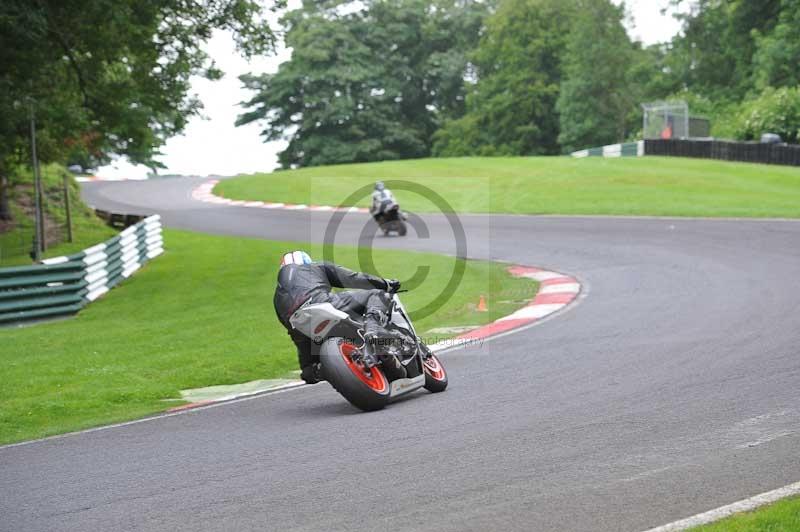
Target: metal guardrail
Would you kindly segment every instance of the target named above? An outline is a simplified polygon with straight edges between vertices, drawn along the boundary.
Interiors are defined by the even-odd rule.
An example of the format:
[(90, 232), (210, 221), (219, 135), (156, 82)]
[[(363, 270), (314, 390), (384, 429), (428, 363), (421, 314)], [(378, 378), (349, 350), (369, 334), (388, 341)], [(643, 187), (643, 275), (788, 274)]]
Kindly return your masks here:
[(645, 144), (642, 140), (637, 142), (623, 143), (591, 148), (572, 152), (572, 156), (576, 158), (581, 158), (594, 156), (611, 157), (642, 156), (645, 152)]
[(751, 142), (721, 141), (710, 139), (649, 139), (642, 141), (597, 147), (573, 152), (572, 156), (578, 158), (593, 156), (613, 157), (650, 155), (688, 157), (714, 159), (731, 161), (800, 166), (800, 145)]
[(147, 218), (127, 228), (107, 241), (72, 255), (46, 259), (37, 265), (20, 267), (0, 268), (0, 325), (5, 325), (77, 313), (81, 309), (133, 274), (145, 263), (163, 252), (162, 228), (159, 214)]

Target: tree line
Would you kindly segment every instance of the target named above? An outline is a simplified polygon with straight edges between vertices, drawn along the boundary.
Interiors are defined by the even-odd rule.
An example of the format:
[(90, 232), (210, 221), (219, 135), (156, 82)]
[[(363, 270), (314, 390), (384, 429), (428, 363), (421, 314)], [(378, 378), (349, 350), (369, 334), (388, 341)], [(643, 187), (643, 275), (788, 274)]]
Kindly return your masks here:
[(432, 156), (506, 155), (548, 155), (640, 137), (643, 101), (686, 99), (693, 113), (711, 118), (714, 135), (751, 140), (767, 129), (797, 142), (800, 119), (800, 0), (697, 0), (681, 15), (682, 31), (669, 42), (646, 46), (631, 40), (625, 29), (625, 9), (607, 0), (363, 0), (359, 2), (309, 0), (283, 18), (282, 25), (292, 56), (274, 74), (241, 76), (244, 84), (255, 92), (237, 123), (261, 122), (265, 140), (287, 139), (288, 147), (278, 156), (282, 168)]
[[(669, 42), (647, 47), (630, 39), (625, 29), (625, 8), (604, 0), (307, 0), (298, 8), (284, 13), (279, 31), (293, 54), (274, 74), (242, 76), (243, 84), (254, 91), (237, 123), (261, 122), (265, 140), (286, 139), (289, 143), (279, 157), (282, 168), (432, 156), (560, 154), (575, 149), (636, 138), (641, 132), (641, 101), (676, 98), (688, 100), (694, 113), (710, 116), (716, 136), (751, 139), (767, 129), (797, 143), (800, 113), (800, 0), (692, 0), (690, 10), (682, 16), (682, 32)], [(230, 30), (245, 57), (274, 53), (277, 38), (265, 16), (286, 6), (282, 0), (5, 0), (0, 3), (0, 219), (10, 219), (7, 192), (22, 167), (30, 164), (30, 120), (35, 116), (41, 161), (53, 161), (92, 167), (107, 162), (113, 153), (156, 168), (158, 151), (168, 137), (180, 133), (203, 106), (190, 92), (191, 75), (216, 79), (222, 74), (202, 49), (214, 29)]]

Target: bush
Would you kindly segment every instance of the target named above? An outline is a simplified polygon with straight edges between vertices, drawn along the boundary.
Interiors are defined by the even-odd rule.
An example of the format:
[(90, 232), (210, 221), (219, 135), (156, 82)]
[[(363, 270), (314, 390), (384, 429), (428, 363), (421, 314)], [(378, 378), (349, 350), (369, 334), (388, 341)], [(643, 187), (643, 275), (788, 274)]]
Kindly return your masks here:
[(800, 139), (800, 87), (786, 87), (778, 89), (768, 87), (756, 98), (744, 103), (739, 113), (734, 133), (737, 139), (744, 140), (758, 140), (763, 133), (778, 133), (784, 141), (790, 143), (798, 143)]

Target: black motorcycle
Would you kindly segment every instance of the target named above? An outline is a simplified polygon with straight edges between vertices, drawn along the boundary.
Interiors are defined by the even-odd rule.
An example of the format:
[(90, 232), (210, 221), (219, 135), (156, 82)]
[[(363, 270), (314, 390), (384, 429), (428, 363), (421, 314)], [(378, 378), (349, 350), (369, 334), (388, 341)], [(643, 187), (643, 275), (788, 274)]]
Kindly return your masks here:
[(383, 232), (386, 237), (391, 233), (395, 233), (399, 236), (405, 236), (407, 232), (407, 227), (406, 222), (407, 216), (400, 208), (399, 204), (394, 201), (388, 200), (384, 202), (381, 210), (373, 215), (373, 218)]
[(364, 341), (364, 316), (352, 316), (334, 307), (329, 303), (305, 303), (290, 318), (291, 326), (313, 340), (320, 348), (319, 355), (324, 378), (346, 399), (355, 406), (365, 411), (380, 410), (395, 398), (423, 388), (433, 393), (443, 392), (449, 383), (444, 367), (436, 356), (417, 335), (410, 319), (396, 292), (392, 300), (386, 328), (400, 334), (402, 340), (381, 340), (371, 343)]

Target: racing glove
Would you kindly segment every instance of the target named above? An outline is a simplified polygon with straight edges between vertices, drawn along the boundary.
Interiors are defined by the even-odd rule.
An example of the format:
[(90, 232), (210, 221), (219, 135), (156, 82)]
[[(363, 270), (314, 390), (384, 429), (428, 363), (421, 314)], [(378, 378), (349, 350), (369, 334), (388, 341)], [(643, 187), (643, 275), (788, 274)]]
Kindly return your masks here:
[(399, 280), (393, 279), (384, 279), (386, 286), (386, 291), (391, 293), (395, 293), (399, 291), (401, 284)]

